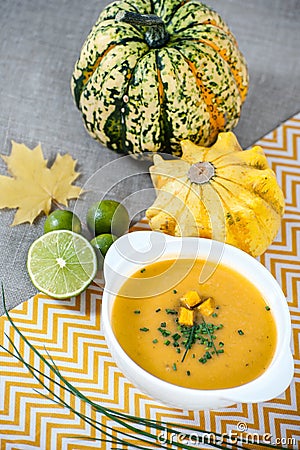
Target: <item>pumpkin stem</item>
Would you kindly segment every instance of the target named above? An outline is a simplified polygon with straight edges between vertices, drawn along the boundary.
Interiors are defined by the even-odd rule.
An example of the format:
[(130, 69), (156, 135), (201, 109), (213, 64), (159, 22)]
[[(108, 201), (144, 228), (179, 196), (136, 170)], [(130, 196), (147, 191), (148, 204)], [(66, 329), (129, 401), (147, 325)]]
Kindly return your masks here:
[(168, 42), (169, 38), (169, 34), (166, 29), (163, 20), (159, 16), (152, 14), (142, 14), (126, 11), (119, 11), (116, 16), (116, 21), (122, 21), (131, 24), (142, 26), (149, 27), (145, 34), (145, 39), (150, 48), (161, 48)]
[(190, 168), (188, 172), (188, 177), (192, 183), (200, 184), (204, 184), (210, 181), (210, 180), (215, 174), (215, 168), (212, 163), (203, 161), (205, 162), (200, 162), (193, 164)]

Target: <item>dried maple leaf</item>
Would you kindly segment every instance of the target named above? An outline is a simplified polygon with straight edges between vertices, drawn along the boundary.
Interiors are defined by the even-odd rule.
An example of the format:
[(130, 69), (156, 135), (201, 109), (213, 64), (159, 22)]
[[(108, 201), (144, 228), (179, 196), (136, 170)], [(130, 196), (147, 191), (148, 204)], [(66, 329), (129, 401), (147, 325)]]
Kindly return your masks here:
[(79, 186), (73, 186), (72, 184), (80, 174), (75, 171), (76, 161), (68, 154), (63, 155), (57, 154), (55, 161), (49, 169), (47, 166), (47, 162), (44, 158), (40, 144), (32, 150), (24, 145), (12, 141), (12, 148), (10, 156), (2, 156), (12, 177), (0, 175), (0, 208), (18, 208), (12, 225), (28, 222), (32, 223), (37, 216), (43, 211), (47, 215), (49, 214), (53, 200), (63, 205), (67, 206), (69, 199), (78, 198), (82, 190)]

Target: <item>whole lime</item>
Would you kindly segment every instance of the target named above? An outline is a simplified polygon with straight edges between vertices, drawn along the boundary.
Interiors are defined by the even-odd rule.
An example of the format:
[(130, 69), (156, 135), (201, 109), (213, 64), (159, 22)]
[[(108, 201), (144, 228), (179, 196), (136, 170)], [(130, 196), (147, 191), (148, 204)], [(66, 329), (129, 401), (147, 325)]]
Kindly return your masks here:
[(47, 233), (51, 231), (58, 230), (69, 230), (80, 234), (82, 229), (80, 220), (77, 215), (72, 212), (68, 210), (54, 210), (47, 218), (44, 224), (44, 233)]
[(99, 235), (92, 239), (90, 243), (95, 249), (100, 251), (104, 258), (106, 254), (111, 245), (117, 240), (117, 236), (108, 233), (104, 233), (104, 234)]
[(89, 209), (87, 213), (87, 225), (89, 229), (93, 234), (95, 236), (108, 233), (116, 236), (120, 236), (124, 234), (128, 230), (130, 221), (128, 212), (126, 208), (120, 203), (116, 201), (112, 200), (102, 200), (102, 201), (94, 203)]

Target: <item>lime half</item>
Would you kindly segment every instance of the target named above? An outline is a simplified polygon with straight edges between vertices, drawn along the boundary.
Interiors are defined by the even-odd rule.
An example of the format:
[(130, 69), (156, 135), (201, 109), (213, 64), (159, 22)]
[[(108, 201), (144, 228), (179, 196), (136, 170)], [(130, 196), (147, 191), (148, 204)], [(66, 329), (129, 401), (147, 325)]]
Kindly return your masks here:
[(28, 253), (27, 267), (30, 278), (38, 290), (54, 298), (60, 299), (67, 298), (77, 295), (87, 288), (95, 276), (97, 271), (97, 259), (95, 251), (90, 243), (82, 236), (74, 232), (66, 230), (56, 230), (45, 234), (32, 243)]

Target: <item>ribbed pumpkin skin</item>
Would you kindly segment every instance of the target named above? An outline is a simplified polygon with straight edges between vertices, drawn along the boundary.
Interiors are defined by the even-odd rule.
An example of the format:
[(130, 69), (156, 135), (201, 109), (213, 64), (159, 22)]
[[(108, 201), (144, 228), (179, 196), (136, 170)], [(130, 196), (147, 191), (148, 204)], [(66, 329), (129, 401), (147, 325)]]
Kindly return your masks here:
[[(207, 146), (214, 142), (219, 131), (231, 130), (238, 122), (241, 106), (247, 94), (248, 76), (246, 64), (233, 36), (218, 14), (197, 1), (151, 0), (130, 0), (112, 3), (104, 9), (88, 37), (83, 47), (72, 77), (71, 88), (76, 103), (81, 112), (88, 132), (106, 146), (121, 153), (129, 153), (138, 156), (144, 152), (165, 152), (180, 156), (181, 152), (180, 140), (188, 139), (197, 144)], [(115, 20), (118, 11), (129, 11), (142, 14), (154, 14), (162, 18), (170, 37), (169, 41), (161, 48), (150, 48), (144, 39), (146, 28)]]
[[(181, 142), (183, 154), (181, 159), (165, 160), (159, 155), (154, 155), (154, 164), (150, 169), (151, 177), (157, 192), (157, 198), (151, 207), (146, 211), (146, 215), (153, 230), (176, 236), (196, 236), (213, 239), (233, 245), (245, 251), (253, 256), (260, 256), (272, 242), (280, 228), (282, 216), (284, 212), (284, 196), (269, 165), (261, 147), (257, 146), (243, 151), (232, 132), (219, 134), (216, 142), (210, 148), (198, 146), (187, 140)], [(195, 165), (199, 168), (203, 162), (213, 168), (214, 174), (210, 177), (203, 177), (205, 181), (201, 184), (191, 181), (190, 168)], [(200, 176), (196, 169), (194, 176)]]

